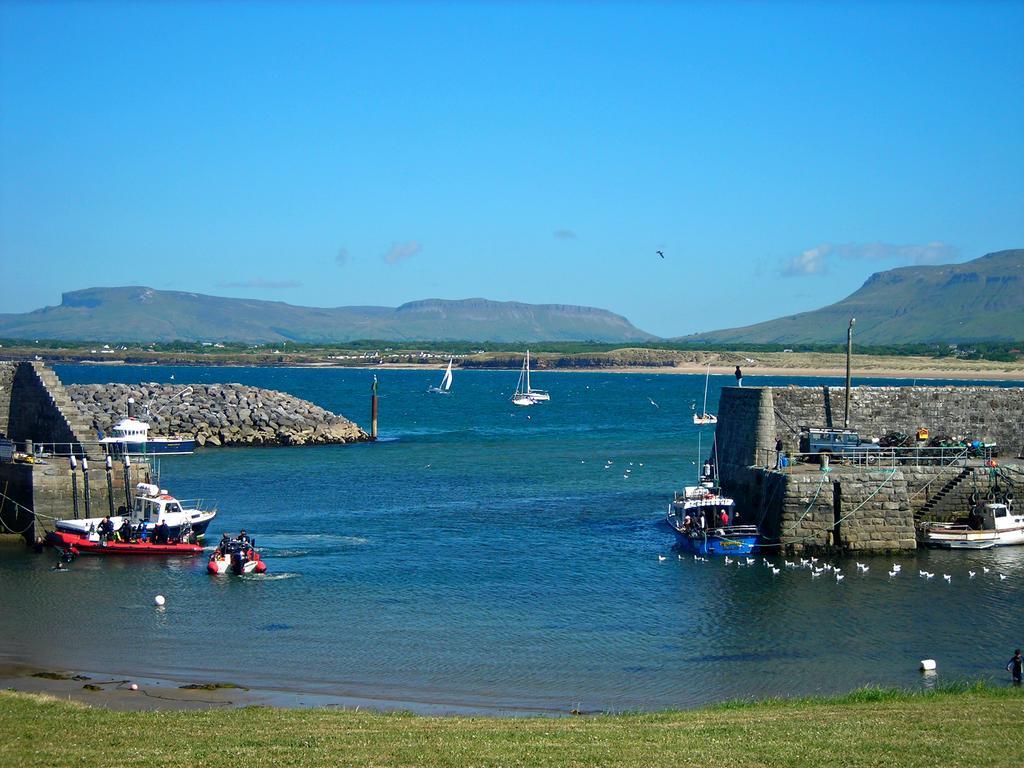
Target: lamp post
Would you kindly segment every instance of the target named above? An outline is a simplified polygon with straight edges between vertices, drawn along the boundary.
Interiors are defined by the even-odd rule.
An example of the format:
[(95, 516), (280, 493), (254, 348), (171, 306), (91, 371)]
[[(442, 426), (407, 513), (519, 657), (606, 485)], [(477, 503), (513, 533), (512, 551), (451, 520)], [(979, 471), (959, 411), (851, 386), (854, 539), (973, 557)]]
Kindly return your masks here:
[(852, 330), (855, 322), (855, 318), (851, 318), (848, 327), (847, 341), (846, 370), (845, 404), (844, 417), (844, 429), (849, 429), (850, 407), (851, 375), (852, 337)]

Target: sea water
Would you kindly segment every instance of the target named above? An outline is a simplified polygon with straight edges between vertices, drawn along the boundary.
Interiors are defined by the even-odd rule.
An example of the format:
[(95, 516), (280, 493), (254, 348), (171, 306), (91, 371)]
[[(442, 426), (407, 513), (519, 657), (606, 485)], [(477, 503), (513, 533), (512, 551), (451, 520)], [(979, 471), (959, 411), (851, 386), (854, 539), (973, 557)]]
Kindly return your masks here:
[[(176, 384), (234, 382), (287, 391), (368, 426), (371, 380), (380, 378), (380, 440), (377, 444), (275, 448), (207, 448), (161, 461), (161, 484), (181, 499), (201, 497), (219, 509), (208, 539), (244, 528), (256, 539), (270, 568), (268, 577), (208, 576), (204, 559), (78, 558), (66, 574), (50, 570), (56, 558), (7, 547), (0, 553), (0, 662), (315, 692), (427, 710), (553, 712), (687, 707), (727, 699), (839, 692), (867, 684), (915, 687), (933, 683), (917, 671), (919, 659), (936, 658), (941, 680), (1000, 676), (1012, 649), (1023, 644), (1024, 548), (975, 552), (922, 551), (891, 557), (859, 557), (871, 570), (859, 574), (852, 558), (832, 558), (847, 574), (842, 581), (785, 568), (776, 576), (766, 567), (698, 561), (673, 549), (673, 534), (662, 522), (673, 492), (696, 478), (699, 433), (690, 416), (703, 402), (704, 376), (535, 372), (533, 384), (551, 391), (551, 402), (521, 409), (510, 404), (518, 371), (457, 371), (450, 396), (427, 393), (442, 371), (57, 366), (64, 383), (172, 381)], [(835, 380), (748, 377), (747, 384), (837, 384)], [(708, 398), (712, 412), (722, 386), (734, 384), (732, 376), (713, 376)], [(709, 453), (712, 428), (704, 428), (701, 454)], [(892, 562), (904, 564), (898, 577), (887, 576)], [(932, 581), (918, 577), (920, 568), (939, 574)], [(168, 600), (161, 610), (152, 605), (156, 593)]]

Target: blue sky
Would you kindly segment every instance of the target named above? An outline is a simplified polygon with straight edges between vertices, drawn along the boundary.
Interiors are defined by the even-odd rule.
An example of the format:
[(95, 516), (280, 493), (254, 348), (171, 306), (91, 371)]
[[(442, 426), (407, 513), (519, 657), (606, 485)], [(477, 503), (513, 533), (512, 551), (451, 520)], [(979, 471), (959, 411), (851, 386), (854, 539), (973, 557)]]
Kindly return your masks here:
[(431, 297), (597, 305), (622, 314), (647, 331), (668, 336), (743, 324), (820, 306), (849, 294), (872, 272), (906, 264), (966, 260), (1024, 242), (1024, 3), (420, 4), (0, 3), (0, 263), (6, 288), (0, 312), (19, 312), (59, 303), (60, 292), (98, 285), (137, 285), (320, 306), (397, 303)]

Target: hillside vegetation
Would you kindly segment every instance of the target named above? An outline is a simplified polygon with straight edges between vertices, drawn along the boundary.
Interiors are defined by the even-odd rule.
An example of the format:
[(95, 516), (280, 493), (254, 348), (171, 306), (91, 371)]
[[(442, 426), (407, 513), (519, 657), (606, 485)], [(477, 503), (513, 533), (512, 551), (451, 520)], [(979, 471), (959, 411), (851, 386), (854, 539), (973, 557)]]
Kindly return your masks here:
[(26, 313), (0, 315), (0, 336), (12, 339), (103, 340), (146, 342), (196, 341), (258, 343), (311, 342), (345, 342), (358, 339), (427, 340), (485, 339), (500, 342), (544, 340), (644, 341), (656, 338), (634, 327), (625, 318), (602, 309), (568, 305), (540, 305), (472, 299), (453, 301), (434, 299), (407, 303), (396, 308), (364, 306), (325, 308), (300, 307), (280, 302), (228, 298), (142, 287), (88, 288), (63, 294), (61, 305)]
[(874, 274), (855, 292), (843, 300), (820, 309), (743, 327), (714, 331), (683, 337), (679, 341), (740, 344), (777, 343), (791, 345), (801, 343), (839, 343), (844, 342), (849, 318), (856, 317), (855, 338), (859, 344), (902, 344), (919, 342), (966, 343), (985, 341), (1014, 341), (1024, 339), (1024, 249), (995, 252), (963, 264), (905, 267)]

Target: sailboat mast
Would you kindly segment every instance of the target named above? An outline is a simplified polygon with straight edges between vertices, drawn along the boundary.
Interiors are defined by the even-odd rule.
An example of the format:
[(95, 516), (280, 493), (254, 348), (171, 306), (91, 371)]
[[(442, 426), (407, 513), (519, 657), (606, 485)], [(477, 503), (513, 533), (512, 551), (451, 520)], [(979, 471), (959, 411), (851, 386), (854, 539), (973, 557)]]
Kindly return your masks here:
[(710, 364), (708, 364), (706, 375), (705, 384), (703, 411), (702, 416), (706, 416), (708, 412), (707, 411), (707, 399), (708, 387), (710, 371)]
[(530, 378), (530, 355), (529, 350), (526, 351), (525, 372), (525, 376), (526, 392), (529, 393), (531, 389)]

